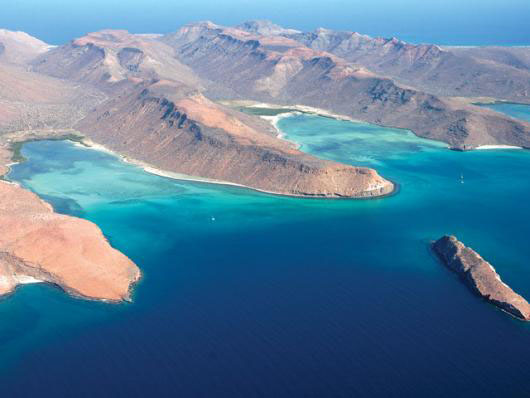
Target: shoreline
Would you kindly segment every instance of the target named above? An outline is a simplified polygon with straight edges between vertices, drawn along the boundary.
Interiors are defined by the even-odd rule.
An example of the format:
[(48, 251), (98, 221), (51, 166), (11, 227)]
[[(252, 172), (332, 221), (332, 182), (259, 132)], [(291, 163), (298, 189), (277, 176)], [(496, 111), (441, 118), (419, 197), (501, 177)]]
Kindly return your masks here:
[(296, 149), (300, 149), (303, 145), (297, 142), (289, 140), (287, 137), (278, 126), (279, 121), (286, 118), (300, 114), (303, 112), (295, 111), (291, 112), (287, 112), (272, 116), (260, 115), (259, 117), (269, 122), (277, 132), (277, 138), (285, 141), (294, 145)]
[(523, 147), (508, 145), (483, 145), (473, 148), (476, 150), (483, 150), (502, 149), (520, 149), (520, 150), (524, 149)]
[(348, 200), (356, 200), (379, 199), (395, 195), (400, 191), (399, 184), (386, 178), (389, 181), (393, 184), (393, 191), (382, 195), (372, 196), (333, 197), (322, 195), (297, 195), (264, 190), (257, 188), (231, 182), (227, 181), (211, 179), (162, 170), (145, 162), (129, 158), (102, 145), (94, 142), (90, 138), (86, 138), (80, 142), (72, 141), (75, 145), (104, 152), (113, 156), (126, 163), (139, 167), (147, 173), (174, 180), (197, 182), (201, 183), (221, 185), (242, 188), (269, 195), (302, 199)]
[[(448, 149), (452, 149), (446, 141), (423, 137), (417, 134), (411, 129), (390, 126), (353, 118), (345, 115), (331, 112), (324, 109), (303, 105), (278, 105), (248, 100), (237, 100), (233, 101), (220, 101), (220, 103), (226, 106), (233, 107), (272, 109), (286, 109), (285, 115), (290, 109), (295, 111), (290, 114), (297, 112), (334, 119), (334, 120), (345, 121), (366, 125), (378, 126), (384, 128), (399, 130), (412, 133), (418, 138), (443, 144)], [(289, 142), (297, 144), (295, 141), (285, 140)], [(273, 127), (277, 129), (274, 125)]]
[[(303, 113), (332, 118), (338, 120), (340, 120), (366, 124), (366, 122), (343, 115), (331, 112), (324, 109), (303, 105), (298, 104), (292, 105), (276, 105), (268, 103), (259, 102), (255, 102), (251, 104), (243, 105), (249, 108), (281, 109), (292, 110)], [(287, 113), (295, 113), (293, 112), (284, 112)], [(285, 113), (279, 114), (281, 115)]]
[[(241, 100), (242, 101), (227, 101), (225, 105), (230, 106), (237, 106), (249, 108), (277, 109), (296, 110), (289, 112), (287, 111), (274, 116), (259, 116), (270, 121), (275, 129), (279, 131), (276, 124), (281, 119), (271, 119), (274, 117), (286, 115), (282, 117), (288, 117), (299, 112), (319, 116), (331, 118), (336, 120), (347, 121), (355, 123), (375, 125), (386, 128), (390, 128), (412, 132), (416, 137), (427, 140), (443, 143), (447, 149), (454, 149), (447, 142), (430, 138), (423, 137), (417, 134), (411, 129), (387, 126), (375, 123), (368, 122), (352, 118), (344, 115), (338, 114), (322, 109), (298, 104), (294, 105), (276, 105), (262, 102)], [(454, 97), (470, 105), (479, 106), (477, 107), (498, 104), (509, 104), (530, 106), (530, 103), (524, 103), (507, 100), (501, 100), (490, 97)], [(490, 145), (486, 144), (471, 148), (471, 150), (502, 149), (525, 149), (527, 148), (510, 145)], [(294, 144), (299, 145), (297, 142), (285, 139), (283, 134), (280, 138)], [(506, 115), (514, 119), (522, 120), (512, 116)], [(502, 113), (493, 109), (493, 111)], [(301, 145), (296, 148), (301, 148)]]
[[(385, 178), (393, 184), (393, 190), (387, 193), (374, 196), (370, 195), (362, 196), (335, 196), (285, 193), (265, 190), (245, 185), (222, 180), (211, 179), (203, 177), (194, 176), (163, 170), (145, 162), (130, 158), (95, 142), (77, 130), (69, 129), (61, 129), (57, 130), (39, 130), (17, 131), (4, 136), (6, 140), (3, 147), (11, 153), (10, 158), (4, 165), (7, 170), (0, 177), (1, 180), (9, 184), (20, 186), (20, 184), (7, 178), (11, 170), (11, 166), (20, 163), (26, 159), (20, 158), (14, 159), (15, 151), (14, 144), (19, 148), (27, 142), (50, 140), (54, 141), (61, 140), (71, 141), (74, 145), (101, 151), (111, 155), (125, 162), (136, 166), (142, 168), (145, 172), (165, 178), (169, 178), (175, 180), (187, 181), (244, 188), (252, 191), (270, 195), (295, 198), (300, 199), (316, 199), (359, 200), (378, 199), (396, 195), (399, 191), (399, 184), (387, 178)], [(286, 140), (294, 145), (300, 145), (295, 142)], [(324, 111), (328, 117), (334, 117), (329, 113)], [(295, 112), (291, 112), (291, 114), (282, 117), (289, 117)], [(315, 109), (317, 108), (303, 107), (306, 109)], [(374, 189), (365, 191), (367, 194)], [(280, 131), (275, 125), (274, 128)]]
[[(476, 97), (474, 98), (470, 98), (469, 104), (477, 106), (498, 105), (515, 105), (530, 106), (530, 103), (519, 102), (512, 100), (508, 100), (498, 99), (490, 97)], [(488, 108), (494, 110), (494, 108)]]

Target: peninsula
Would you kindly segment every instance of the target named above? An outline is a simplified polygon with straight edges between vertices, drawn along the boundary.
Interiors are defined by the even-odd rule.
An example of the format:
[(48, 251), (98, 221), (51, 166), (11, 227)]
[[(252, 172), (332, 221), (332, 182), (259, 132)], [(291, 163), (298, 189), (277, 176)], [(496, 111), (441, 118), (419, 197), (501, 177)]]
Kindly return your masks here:
[(464, 282), (472, 291), (481, 296), (504, 311), (517, 318), (526, 321), (530, 321), (530, 304), (521, 296), (516, 293), (502, 281), (500, 277), (492, 266), (471, 248), (467, 247), (454, 236), (445, 236), (433, 243), (432, 247), (434, 251), (443, 263), (450, 269), (459, 275)]
[[(131, 286), (140, 279), (140, 270), (131, 260), (110, 245), (99, 228), (90, 221), (55, 213), (50, 205), (33, 193), (5, 180), (0, 180), (0, 223), (2, 230), (0, 237), (0, 296), (12, 293), (19, 284), (43, 282), (55, 285), (74, 296), (88, 299), (117, 302), (131, 300)], [(8, 171), (7, 164), (11, 162), (12, 152), (4, 140), (0, 140), (0, 177)]]

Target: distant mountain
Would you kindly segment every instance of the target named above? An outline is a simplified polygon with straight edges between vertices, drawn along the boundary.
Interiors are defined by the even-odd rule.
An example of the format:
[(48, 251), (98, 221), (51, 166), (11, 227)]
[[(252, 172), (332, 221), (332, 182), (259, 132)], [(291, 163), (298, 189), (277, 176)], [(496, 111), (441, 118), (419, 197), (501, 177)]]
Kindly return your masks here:
[[(422, 136), (445, 141), (453, 147), (462, 149), (471, 148), (486, 143), (509, 144), (530, 147), (530, 128), (528, 123), (517, 121), (495, 112), (468, 105), (459, 100), (436, 96), (411, 87), (397, 83), (391, 79), (377, 74), (364, 67), (327, 52), (310, 48), (289, 36), (264, 36), (234, 28), (224, 28), (217, 25), (200, 23), (187, 25), (176, 32), (165, 36), (160, 39), (175, 49), (175, 56), (194, 70), (200, 77), (217, 83), (234, 91), (233, 97), (283, 104), (301, 104), (325, 109), (344, 115), (378, 124), (409, 129)], [(356, 35), (356, 39), (363, 44), (371, 39), (366, 36)], [(212, 88), (206, 92), (215, 97), (227, 96), (225, 91), (220, 96)]]
[(167, 78), (200, 88), (200, 80), (189, 67), (183, 65), (172, 56), (172, 50), (160, 41), (156, 40), (157, 35), (133, 35), (126, 31), (112, 30), (105, 30), (99, 32), (91, 33), (83, 37), (76, 39), (65, 45), (53, 49), (33, 59), (31, 63), (34, 71), (59, 78), (88, 83), (104, 89), (110, 89), (113, 84), (130, 80), (135, 83), (148, 79)]
[(31, 36), (24, 32), (18, 32), (0, 29), (0, 62), (6, 62), (14, 64), (23, 64), (37, 56), (47, 51), (50, 47), (49, 45), (38, 39)]
[(252, 33), (262, 35), (281, 35), (298, 34), (302, 32), (294, 29), (287, 29), (282, 27), (267, 20), (251, 20), (237, 26), (236, 28)]
[(107, 97), (98, 90), (89, 86), (81, 86), (73, 82), (28, 71), (28, 63), (36, 57), (48, 51), (53, 47), (22, 32), (0, 31), (0, 133), (13, 131), (35, 129), (64, 128), (70, 127), (85, 115), (86, 111)]
[(327, 51), (347, 60), (364, 66), (378, 73), (392, 77), (401, 82), (437, 95), (454, 96), (486, 96), (513, 101), (530, 102), (530, 52), (528, 48), (506, 47), (451, 48), (428, 44), (413, 45), (395, 38), (386, 39), (374, 38), (354, 32), (342, 32), (320, 28), (313, 32), (289, 34), (281, 33), (286, 37), (296, 40), (308, 47), (320, 51)]

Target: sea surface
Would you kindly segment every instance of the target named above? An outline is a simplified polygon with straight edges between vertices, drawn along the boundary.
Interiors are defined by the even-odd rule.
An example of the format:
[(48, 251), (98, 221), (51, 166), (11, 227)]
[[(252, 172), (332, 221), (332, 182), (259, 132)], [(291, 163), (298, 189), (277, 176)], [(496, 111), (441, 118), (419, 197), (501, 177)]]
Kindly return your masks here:
[(384, 199), (364, 200), (298, 199), (268, 195), (241, 188), (172, 180), (149, 174), (110, 155), (63, 141), (27, 142), (21, 151), (28, 161), (15, 166), (8, 176), (52, 203), (57, 211), (91, 220), (99, 225), (113, 246), (127, 254), (142, 269), (144, 277), (135, 290), (133, 303), (114, 305), (73, 299), (58, 289), (44, 284), (26, 285), (0, 304), (0, 394), (4, 397), (272, 397), (530, 397), (530, 325), (512, 318), (473, 294), (431, 254), (429, 243), (445, 234), (455, 234), (494, 265), (502, 277), (516, 291), (530, 299), (530, 152), (521, 150), (448, 151), (443, 143), (421, 139), (406, 131), (301, 114), (278, 122), (288, 139), (301, 143), (303, 150), (325, 158), (376, 168), (381, 174), (401, 184), (399, 194)]

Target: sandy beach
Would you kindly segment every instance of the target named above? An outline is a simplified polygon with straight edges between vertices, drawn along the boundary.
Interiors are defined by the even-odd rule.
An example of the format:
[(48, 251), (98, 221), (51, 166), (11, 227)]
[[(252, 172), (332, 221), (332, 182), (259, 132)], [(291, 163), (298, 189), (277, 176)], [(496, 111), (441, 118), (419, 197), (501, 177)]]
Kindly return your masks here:
[(277, 138), (285, 141), (290, 143), (294, 145), (296, 149), (300, 149), (302, 145), (292, 140), (287, 139), (284, 133), (278, 128), (278, 123), (281, 119), (289, 117), (301, 113), (296, 111), (294, 112), (289, 112), (283, 113), (273, 116), (260, 115), (261, 118), (268, 121), (273, 126), (277, 133)]
[(524, 149), (523, 147), (507, 145), (482, 145), (477, 147), (474, 149), (480, 150), (499, 149)]
[(259, 103), (257, 102), (252, 104), (242, 105), (251, 108), (256, 108), (279, 109), (284, 109), (295, 110), (304, 113), (312, 114), (320, 116), (328, 117), (336, 119), (361, 123), (367, 123), (344, 115), (333, 113), (323, 109), (299, 104), (293, 105), (278, 105), (267, 103)]

